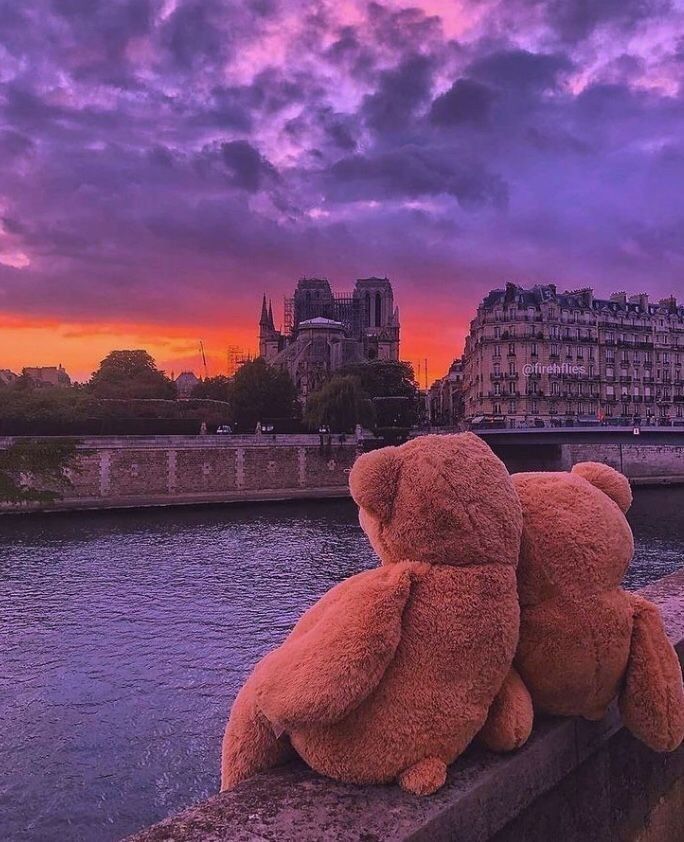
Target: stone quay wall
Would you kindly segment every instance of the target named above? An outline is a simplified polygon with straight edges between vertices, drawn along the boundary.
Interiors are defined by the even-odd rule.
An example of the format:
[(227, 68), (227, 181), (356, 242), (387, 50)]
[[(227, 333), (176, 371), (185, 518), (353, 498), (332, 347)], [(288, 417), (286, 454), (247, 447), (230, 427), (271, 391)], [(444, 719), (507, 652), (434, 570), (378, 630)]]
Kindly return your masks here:
[[(635, 739), (623, 727), (615, 705), (601, 722), (540, 717), (526, 746), (508, 755), (497, 755), (473, 746), (450, 767), (446, 785), (432, 797), (419, 798), (403, 793), (398, 786), (349, 786), (322, 777), (300, 764), (287, 766), (255, 776), (228, 793), (223, 793), (131, 837), (128, 842), (246, 842), (257, 839), (278, 842), (438, 842), (594, 842), (681, 842), (684, 810), (684, 746), (669, 754), (656, 754)], [(682, 660), (684, 656), (684, 569), (647, 586), (641, 593), (660, 607), (665, 627)]]
[(607, 464), (624, 473), (634, 486), (648, 486), (684, 484), (684, 446), (673, 444), (657, 444), (573, 442), (552, 444), (540, 443), (511, 443), (501, 444), (495, 439), (487, 437), (487, 442), (512, 473), (523, 471), (568, 471), (578, 462), (593, 461)]
[[(0, 512), (136, 507), (348, 496), (348, 475), (359, 450), (354, 437), (308, 435), (184, 436), (97, 437), (78, 439), (73, 467), (67, 471), (71, 485), (55, 489), (60, 495), (55, 501), (15, 505), (0, 502)], [(684, 484), (684, 445), (675, 443), (589, 441), (565, 442), (524, 441), (502, 443), (498, 438), (487, 436), (486, 440), (512, 472), (538, 470), (567, 470), (580, 461), (603, 461), (624, 473), (634, 485)], [(20, 439), (0, 438), (0, 451)], [(27, 483), (42, 488), (40, 477), (24, 477)]]
[[(67, 472), (71, 485), (58, 488), (60, 498), (52, 502), (15, 505), (0, 504), (0, 511), (63, 510), (131, 507), (346, 496), (348, 492), (348, 474), (357, 454), (357, 442), (351, 437), (308, 435), (274, 437), (264, 436), (175, 436), (96, 438), (78, 439), (76, 446), (77, 455)], [(25, 481), (37, 487), (45, 487), (39, 477), (26, 477)], [(0, 450), (9, 447), (16, 439), (0, 438)]]

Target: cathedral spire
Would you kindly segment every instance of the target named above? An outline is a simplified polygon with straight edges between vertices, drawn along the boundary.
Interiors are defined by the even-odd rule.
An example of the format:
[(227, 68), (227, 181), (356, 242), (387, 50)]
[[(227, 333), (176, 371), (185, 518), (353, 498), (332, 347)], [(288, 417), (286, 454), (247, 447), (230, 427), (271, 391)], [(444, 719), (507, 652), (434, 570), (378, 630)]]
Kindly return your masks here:
[(261, 314), (259, 323), (260, 327), (265, 328), (269, 328), (269, 318), (266, 301), (266, 297), (264, 292), (262, 303)]
[(271, 330), (275, 330), (275, 327), (273, 318), (272, 303), (271, 299), (269, 298), (268, 310), (268, 314), (269, 326)]

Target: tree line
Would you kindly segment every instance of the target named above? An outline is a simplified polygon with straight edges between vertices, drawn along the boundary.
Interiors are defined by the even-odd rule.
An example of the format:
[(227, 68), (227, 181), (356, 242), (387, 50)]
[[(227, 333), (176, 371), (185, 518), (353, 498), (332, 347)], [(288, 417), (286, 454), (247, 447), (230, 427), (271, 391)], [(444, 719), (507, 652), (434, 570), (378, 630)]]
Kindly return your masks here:
[(88, 382), (67, 387), (54, 387), (36, 383), (23, 374), (14, 384), (0, 386), (0, 434), (40, 433), (43, 428), (61, 432), (93, 432), (98, 424), (114, 423), (118, 430), (127, 422), (150, 423), (161, 421), (186, 425), (189, 430), (198, 430), (203, 420), (209, 427), (227, 423), (237, 432), (253, 432), (258, 422), (272, 422), (276, 430), (296, 427), (314, 429), (326, 427), (332, 432), (352, 432), (357, 424), (373, 429), (410, 428), (420, 417), (419, 393), (410, 364), (396, 361), (372, 361), (347, 365), (333, 374), (309, 397), (304, 408), (298, 400), (295, 386), (287, 371), (268, 365), (262, 358), (247, 362), (231, 378), (221, 375), (200, 380), (187, 400), (178, 400), (176, 386), (145, 350), (116, 350), (103, 360)]

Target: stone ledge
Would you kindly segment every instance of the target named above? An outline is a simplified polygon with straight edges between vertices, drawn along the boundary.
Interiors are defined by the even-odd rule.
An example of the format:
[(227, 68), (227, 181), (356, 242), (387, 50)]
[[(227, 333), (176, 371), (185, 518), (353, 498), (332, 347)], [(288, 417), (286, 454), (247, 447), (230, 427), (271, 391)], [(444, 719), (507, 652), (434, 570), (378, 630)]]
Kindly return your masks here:
[(199, 507), (233, 504), (264, 502), (285, 502), (308, 501), (323, 499), (342, 499), (350, 497), (348, 485), (305, 488), (248, 490), (233, 492), (204, 492), (155, 495), (120, 495), (103, 498), (97, 497), (67, 498), (52, 503), (48, 502), (9, 505), (0, 503), (0, 516), (58, 512), (137, 509), (144, 508)]
[[(312, 842), (323, 839), (330, 842), (397, 842), (404, 839), (413, 842), (481, 842), (494, 839), (501, 831), (506, 839), (577, 839), (602, 838), (595, 835), (566, 836), (522, 835), (506, 835), (506, 827), (525, 815), (549, 793), (582, 769), (592, 788), (594, 782), (591, 764), (596, 754), (620, 740), (619, 751), (647, 756), (660, 770), (650, 778), (659, 780), (662, 791), (653, 795), (656, 805), (666, 791), (675, 790), (684, 775), (684, 747), (664, 757), (635, 744), (623, 729), (615, 707), (603, 721), (593, 723), (578, 719), (547, 719), (539, 721), (528, 744), (515, 754), (500, 756), (473, 747), (450, 768), (446, 786), (432, 797), (420, 799), (403, 793), (398, 786), (359, 787), (332, 782), (297, 764), (259, 775), (229, 793), (223, 793), (130, 837), (128, 842), (249, 842), (262, 839), (283, 842)], [(684, 568), (646, 587), (641, 593), (660, 606), (670, 639), (676, 644), (681, 660), (684, 656)], [(649, 802), (637, 819), (643, 826), (653, 806)], [(617, 833), (610, 839), (637, 838)], [(539, 825), (539, 818), (533, 815), (530, 826)]]
[[(258, 448), (278, 446), (287, 447), (298, 446), (321, 447), (321, 434), (281, 434), (244, 434), (219, 435), (213, 434), (199, 435), (99, 436), (50, 436), (0, 437), (0, 449), (9, 448), (13, 443), (25, 440), (38, 440), (57, 441), (64, 440), (75, 441), (77, 449), (85, 450), (98, 449), (150, 450), (226, 448)], [(344, 442), (340, 442), (338, 434), (331, 434), (329, 443), (327, 433), (323, 447), (344, 447), (357, 448), (357, 441), (353, 435), (347, 434)]]

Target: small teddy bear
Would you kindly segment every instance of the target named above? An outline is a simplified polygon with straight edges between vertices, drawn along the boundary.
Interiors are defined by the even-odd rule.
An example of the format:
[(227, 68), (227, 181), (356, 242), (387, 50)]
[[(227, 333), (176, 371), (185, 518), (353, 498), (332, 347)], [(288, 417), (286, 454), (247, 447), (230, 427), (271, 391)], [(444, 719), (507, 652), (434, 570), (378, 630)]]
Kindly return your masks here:
[(479, 733), (484, 744), (500, 751), (515, 748), (526, 740), (532, 724), (531, 698), (511, 667), (518, 637), (519, 612), (515, 575), (522, 524), (520, 505), (507, 469), (484, 442), (470, 432), (461, 435), (419, 437), (399, 447), (389, 447), (360, 456), (350, 473), (350, 490), (359, 507), (359, 521), (383, 565), (340, 582), (304, 614), (286, 640), (258, 664), (234, 702), (222, 745), (222, 790), (232, 789), (244, 779), (287, 760), (294, 750), (312, 769), (339, 781), (362, 784), (398, 782), (405, 791), (420, 795), (431, 794), (445, 783), (447, 768)]
[(518, 570), (518, 585), (521, 610), (520, 640), (515, 663), (538, 712), (597, 720), (605, 715), (609, 704), (617, 697), (624, 724), (639, 739), (656, 751), (673, 751), (684, 737), (684, 695), (679, 660), (667, 637), (657, 607), (640, 596), (622, 590), (620, 585), (634, 552), (633, 536), (625, 515), (633, 499), (627, 478), (606, 464), (588, 462), (576, 464), (571, 472), (523, 473), (512, 475), (523, 509), (523, 532)]

